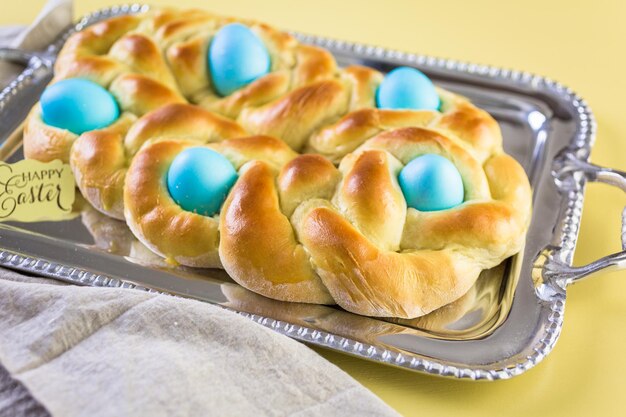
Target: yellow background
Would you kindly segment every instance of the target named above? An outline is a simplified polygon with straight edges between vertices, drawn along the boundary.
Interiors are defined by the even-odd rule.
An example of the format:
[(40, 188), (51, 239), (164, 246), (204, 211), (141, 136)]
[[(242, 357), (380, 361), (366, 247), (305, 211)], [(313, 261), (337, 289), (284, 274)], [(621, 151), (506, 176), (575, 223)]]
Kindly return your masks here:
[[(595, 113), (599, 127), (597, 141), (592, 154), (592, 162), (626, 170), (626, 106), (622, 100), (626, 95), (626, 2), (618, 0), (568, 1), (532, 0), (516, 3), (504, 1), (366, 1), (319, 0), (303, 2), (292, 0), (231, 0), (220, 2), (212, 0), (154, 0), (149, 3), (201, 7), (225, 14), (261, 19), (277, 27), (438, 56), (529, 71), (555, 79), (571, 87), (586, 99)], [(625, 395), (626, 355), (626, 272), (599, 274), (569, 289), (564, 329), (555, 350), (539, 366), (512, 380), (493, 383), (477, 383), (443, 379), (395, 369), (330, 352), (319, 352), (345, 370), (405, 416), (449, 415), (462, 412), (464, 416), (581, 416), (626, 415)], [(626, 200), (618, 191), (602, 185), (588, 186), (576, 260), (578, 265), (619, 250), (620, 212)], [(35, 17), (44, 0), (2, 0), (0, 24), (27, 23)], [(77, 0), (76, 16), (123, 0)]]

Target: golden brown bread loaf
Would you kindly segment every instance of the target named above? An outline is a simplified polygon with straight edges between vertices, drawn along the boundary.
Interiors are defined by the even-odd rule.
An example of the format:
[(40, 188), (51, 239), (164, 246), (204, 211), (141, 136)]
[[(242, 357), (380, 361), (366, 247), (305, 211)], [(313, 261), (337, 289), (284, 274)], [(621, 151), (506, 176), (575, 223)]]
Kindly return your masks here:
[[(271, 54), (272, 72), (227, 97), (219, 97), (212, 87), (206, 67), (206, 53), (212, 34), (222, 26), (235, 20), (196, 10), (177, 11), (157, 9), (144, 14), (118, 17), (104, 21), (75, 34), (68, 39), (56, 62), (54, 82), (71, 77), (87, 78), (105, 87), (113, 94), (123, 114), (111, 126), (79, 135), (43, 123), (40, 105), (35, 106), (27, 121), (24, 137), (25, 157), (46, 161), (56, 159), (70, 161), (80, 189), (94, 207), (112, 217), (123, 219), (122, 186), (126, 167), (145, 139), (135, 140), (139, 128), (131, 126), (141, 117), (140, 127), (153, 117), (161, 122), (152, 123), (153, 132), (142, 132), (143, 137), (192, 139), (208, 142), (250, 134), (265, 134), (280, 138), (296, 150), (322, 154), (337, 164), (342, 156), (352, 151), (366, 140), (382, 131), (397, 127), (424, 126), (456, 135), (481, 159), (501, 145), (498, 127), (492, 118), (456, 95), (440, 90), (441, 111), (401, 111), (375, 109), (375, 93), (383, 75), (370, 68), (355, 66), (340, 70), (329, 53), (321, 49), (299, 44), (290, 35), (254, 21), (243, 21), (262, 39)], [(197, 122), (199, 110), (183, 105), (186, 101), (233, 119), (238, 118), (241, 128), (232, 123), (223, 136), (219, 132), (207, 133), (209, 119), (225, 127), (227, 121), (204, 114), (205, 122)], [(142, 116), (164, 106), (171, 110), (146, 117)]]
[[(131, 115), (138, 117), (166, 104), (177, 103), (192, 103), (234, 120), (238, 118), (250, 127), (259, 126), (250, 133), (267, 133), (282, 138), (296, 149), (306, 133), (295, 130), (284, 136), (275, 133), (285, 133), (292, 128), (294, 112), (304, 111), (312, 117), (325, 96), (316, 93), (327, 88), (322, 80), (331, 80), (332, 88), (351, 89), (350, 82), (367, 82), (367, 77), (381, 77), (378, 72), (363, 68), (355, 71), (372, 74), (356, 79), (343, 76), (331, 54), (324, 49), (301, 44), (288, 34), (256, 21), (228, 18), (197, 10), (154, 9), (145, 13), (111, 18), (87, 28), (71, 36), (64, 45), (55, 64), (55, 76), (52, 83), (69, 78), (81, 78), (93, 81), (107, 89), (116, 100), (122, 113), (121, 122)], [(213, 36), (222, 26), (233, 22), (244, 22), (263, 42), (271, 57), (271, 72), (229, 95), (221, 98), (212, 86), (206, 63), (207, 50)], [(24, 144), (26, 157), (46, 161), (56, 159), (68, 160), (70, 147), (78, 135), (63, 129), (50, 126), (43, 122), (40, 105), (36, 105), (28, 117), (25, 129)], [(254, 109), (268, 113), (262, 123)], [(319, 98), (303, 104), (303, 99), (313, 96)]]
[[(240, 20), (262, 39), (271, 56), (272, 71), (243, 88), (225, 97), (220, 97), (212, 87), (206, 67), (206, 54), (212, 35), (221, 27), (236, 20), (197, 10), (156, 9), (142, 14), (116, 17), (91, 26), (71, 36), (65, 44), (55, 64), (55, 75), (52, 84), (64, 79), (77, 77), (91, 80), (104, 87), (112, 94), (120, 107), (121, 115), (112, 125), (80, 135), (46, 124), (42, 119), (41, 105), (36, 105), (27, 119), (24, 132), (24, 152), (26, 157), (43, 161), (58, 159), (71, 164), (83, 195), (100, 211), (116, 218), (123, 218), (122, 186), (125, 168), (139, 147), (134, 145), (137, 128), (128, 131), (136, 120), (156, 109), (173, 104), (193, 103), (234, 120), (243, 111), (257, 108), (269, 111), (268, 103), (284, 111), (265, 117), (265, 122), (249, 133), (284, 133), (285, 137), (277, 136), (291, 144), (302, 142), (302, 134), (292, 126), (297, 119), (300, 126), (305, 126), (303, 116), (321, 112), (316, 100), (302, 101), (308, 97), (326, 97), (316, 93), (328, 85), (320, 80), (330, 80), (335, 92), (347, 93), (348, 81), (339, 83), (340, 72), (332, 55), (323, 49), (300, 44), (291, 36), (259, 22)], [(171, 137), (178, 132), (183, 140), (203, 136), (203, 142), (244, 135), (245, 130), (232, 123), (229, 135), (210, 138), (205, 135), (206, 129), (195, 130), (193, 119), (199, 111), (186, 107), (191, 115), (185, 116), (186, 109), (170, 106), (171, 112), (177, 113), (173, 120), (168, 117), (169, 113), (154, 116), (169, 124), (164, 133), (156, 124), (156, 136)], [(347, 73), (361, 74), (355, 81), (381, 76), (378, 72), (364, 68), (348, 68)], [(252, 126), (259, 121), (257, 113), (250, 113), (250, 117), (241, 117)]]
[[(137, 119), (130, 114), (125, 114), (114, 124), (106, 128), (85, 133), (76, 139), (71, 151), (70, 163), (82, 193), (99, 211), (116, 218), (123, 219), (122, 187), (126, 168), (137, 151), (148, 140), (154, 141), (164, 139), (191, 139), (204, 143), (245, 136), (247, 132), (236, 123), (195, 106), (186, 104), (170, 104), (157, 109)], [(493, 152), (501, 149), (501, 137), (498, 125), (485, 111), (477, 108), (462, 97), (439, 89), (442, 100), (442, 112), (405, 110), (388, 110), (364, 108), (350, 113), (335, 123), (324, 128), (313, 138), (307, 151), (323, 155), (338, 163), (337, 157), (353, 150), (370, 138), (384, 131), (408, 126), (423, 127), (455, 137), (458, 143), (482, 162)]]
[[(93, 81), (109, 90), (118, 103), (123, 116), (114, 124), (123, 123), (131, 117), (139, 117), (166, 104), (177, 103), (192, 103), (236, 121), (250, 134), (263, 134), (280, 138), (295, 150), (322, 154), (337, 162), (344, 155), (352, 151), (368, 138), (391, 127), (423, 126), (453, 131), (480, 153), (487, 153), (498, 144), (499, 135), (485, 120), (495, 125), (492, 120), (481, 115), (479, 110), (443, 90), (438, 91), (442, 101), (441, 111), (402, 112), (376, 109), (376, 91), (384, 75), (369, 67), (355, 66), (339, 69), (329, 51), (299, 43), (290, 35), (255, 21), (228, 18), (197, 10), (155, 9), (142, 14), (116, 17), (93, 25), (71, 36), (63, 47), (56, 62), (53, 83), (64, 79), (78, 77)], [(206, 64), (207, 51), (213, 35), (223, 26), (236, 21), (244, 23), (263, 41), (271, 57), (271, 72), (229, 95), (221, 98), (212, 85)], [(44, 124), (41, 115), (41, 107), (36, 105), (26, 121), (24, 140), (26, 157), (46, 161), (56, 159), (68, 161), (70, 148), (79, 135)]]
[[(153, 10), (143, 14), (106, 20), (70, 37), (59, 57), (53, 82), (72, 77), (88, 78), (109, 90), (122, 110), (119, 118), (109, 126), (78, 135), (43, 123), (40, 106), (35, 107), (28, 118), (24, 139), (26, 157), (69, 160), (81, 192), (98, 211), (126, 221), (135, 236), (151, 250), (171, 262), (190, 266), (224, 268), (236, 282), (260, 294), (280, 300), (327, 304), (336, 303), (350, 311), (373, 316), (418, 317), (455, 300), (467, 292), (480, 273), (520, 250), (530, 218), (531, 196), (529, 183), (520, 165), (503, 153), (500, 129), (494, 118), (462, 97), (438, 88), (440, 111), (376, 109), (376, 92), (384, 76), (373, 69), (357, 66), (339, 69), (328, 51), (300, 44), (291, 36), (254, 21), (242, 21), (260, 37), (271, 55), (271, 72), (223, 98), (216, 92), (206, 68), (207, 48), (215, 32), (234, 20), (199, 11)], [(239, 174), (220, 211), (210, 217), (183, 209), (171, 196), (164, 179), (176, 155), (191, 147), (205, 147), (225, 156)], [(397, 179), (400, 170), (416, 157), (426, 154), (440, 155), (451, 162), (461, 175), (464, 190), (463, 203), (450, 209), (428, 212), (408, 207)]]
[[(464, 143), (432, 129), (411, 127), (386, 131), (367, 141), (354, 152), (343, 158), (338, 168), (323, 156), (312, 154), (297, 155), (279, 141), (266, 137), (239, 138), (204, 145), (228, 157), (240, 174), (218, 214), (211, 217), (185, 211), (173, 201), (162, 179), (168, 166), (178, 153), (193, 144), (173, 140), (144, 145), (130, 165), (124, 195), (127, 221), (138, 238), (157, 253), (186, 265), (223, 267), (233, 279), (243, 286), (265, 296), (281, 300), (314, 303), (336, 303), (347, 310), (365, 315), (411, 318), (426, 314), (461, 297), (472, 285), (482, 270), (493, 267), (521, 249), (530, 217), (531, 193), (525, 173), (518, 163), (499, 149), (482, 161), (466, 149)], [(425, 154), (441, 155), (451, 161), (461, 174), (465, 190), (464, 203), (451, 209), (431, 212), (419, 211), (408, 207), (396, 179), (401, 168), (416, 157)]]
[(78, 187), (89, 202), (101, 212), (115, 218), (124, 219), (123, 188), (126, 171), (131, 159), (144, 143), (168, 139), (179, 139), (196, 142), (203, 144), (246, 135), (245, 131), (234, 122), (196, 106), (185, 104), (170, 104), (157, 109), (136, 120), (134, 116), (125, 115), (115, 124), (103, 129), (86, 132), (76, 139), (71, 149), (70, 162)]

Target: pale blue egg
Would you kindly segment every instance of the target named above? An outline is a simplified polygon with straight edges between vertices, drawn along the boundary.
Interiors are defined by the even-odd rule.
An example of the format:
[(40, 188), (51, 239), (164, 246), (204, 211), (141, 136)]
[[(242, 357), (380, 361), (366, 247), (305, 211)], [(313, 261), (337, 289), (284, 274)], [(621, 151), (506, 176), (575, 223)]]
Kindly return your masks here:
[(262, 40), (243, 24), (233, 23), (224, 26), (213, 36), (208, 52), (208, 65), (213, 86), (219, 95), (224, 96), (229, 95), (270, 72), (271, 62), (269, 53)]
[(433, 84), (429, 78), (419, 70), (409, 67), (398, 67), (387, 74), (378, 88), (376, 98), (378, 108), (387, 109), (433, 110), (438, 110), (440, 106), (440, 100)]
[(81, 134), (85, 132), (106, 127), (116, 121), (119, 117), (119, 107), (114, 97), (100, 85), (85, 79), (73, 78), (59, 81), (47, 87), (43, 93), (40, 100), (43, 121), (50, 126), (68, 130), (76, 134)]
[(230, 161), (220, 154), (207, 148), (201, 147), (187, 148), (177, 155), (170, 166), (167, 175), (167, 184), (169, 193), (176, 203), (185, 210), (207, 216), (211, 216), (219, 211), (228, 193), (237, 179), (237, 173)]
[(433, 154), (425, 154), (410, 161), (401, 171), (398, 177), (399, 184), (409, 207), (422, 211), (434, 211), (452, 208), (462, 203), (464, 198), (464, 190), (462, 178), (457, 168), (447, 159), (441, 156)]

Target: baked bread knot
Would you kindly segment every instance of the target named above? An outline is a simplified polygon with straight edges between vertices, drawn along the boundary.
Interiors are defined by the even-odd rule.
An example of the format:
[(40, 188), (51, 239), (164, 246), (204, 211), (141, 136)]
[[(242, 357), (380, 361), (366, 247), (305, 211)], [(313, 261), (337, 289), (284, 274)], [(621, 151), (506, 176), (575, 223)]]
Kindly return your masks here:
[[(156, 41), (162, 46), (168, 64), (181, 92), (190, 102), (233, 119), (237, 118), (244, 109), (259, 107), (310, 83), (336, 76), (338, 70), (334, 57), (324, 49), (299, 43), (293, 36), (258, 21), (219, 16), (199, 10), (178, 11), (174, 10), (159, 10), (154, 12), (153, 24)], [(220, 94), (207, 68), (207, 60), (211, 44), (219, 30), (232, 23), (240, 23), (244, 25), (261, 40), (269, 55), (270, 68), (269, 72), (230, 94)]]
[[(259, 294), (279, 300), (313, 303), (335, 303), (349, 311), (370, 316), (413, 318), (424, 315), (459, 298), (469, 290), (482, 270), (491, 268), (521, 250), (530, 218), (531, 190), (522, 166), (498, 148), (482, 160), (458, 135), (448, 136), (438, 130), (419, 127), (406, 127), (380, 133), (343, 158), (338, 167), (321, 155), (296, 153), (280, 140), (265, 136), (257, 136), (223, 140), (198, 146), (201, 142), (175, 138), (145, 143), (131, 161), (124, 185), (124, 207), (126, 220), (136, 237), (151, 250), (174, 263), (192, 266), (223, 268), (239, 284)], [(217, 212), (207, 215), (183, 208), (172, 196), (167, 178), (176, 158), (189, 148), (207, 148), (225, 157), (238, 173)], [(411, 208), (398, 179), (404, 168), (424, 155), (434, 155), (449, 161), (458, 172), (463, 192), (461, 203), (449, 208), (430, 211)]]
[[(337, 164), (343, 156), (353, 151), (369, 139), (385, 131), (406, 127), (421, 127), (440, 132), (445, 135), (452, 138), (481, 162), (485, 161), (488, 157), (502, 148), (502, 137), (498, 123), (485, 111), (476, 107), (464, 97), (437, 87), (437, 93), (441, 101), (439, 111), (429, 110), (393, 110), (376, 108), (373, 95), (362, 97), (362, 103), (358, 107), (335, 122), (318, 129), (309, 139), (304, 148), (304, 152), (322, 154)], [(374, 83), (372, 92), (377, 90), (378, 84)]]
[[(192, 103), (235, 120), (244, 109), (262, 106), (307, 85), (324, 79), (337, 77), (339, 70), (332, 55), (324, 49), (301, 44), (288, 34), (256, 21), (224, 17), (198, 10), (153, 9), (145, 13), (115, 17), (90, 26), (69, 37), (55, 62), (55, 75), (51, 85), (66, 79), (85, 79), (102, 86), (114, 97), (122, 114), (118, 122), (130, 114), (139, 117), (163, 105), (174, 103)], [(208, 49), (216, 33), (223, 27), (233, 23), (243, 23), (261, 40), (268, 53), (271, 66), (268, 73), (227, 95), (220, 95), (215, 89), (207, 63)], [(27, 120), (24, 139), (26, 157), (46, 161), (54, 159), (68, 160), (70, 147), (79, 135), (68, 130), (45, 123), (42, 117), (42, 110), (39, 103), (32, 111)]]
[[(338, 168), (320, 155), (302, 155), (290, 161), (278, 173), (262, 161), (250, 161), (227, 197), (220, 216), (220, 256), (222, 264), (231, 277), (244, 287), (268, 297), (284, 300), (293, 298), (293, 292), (267, 268), (286, 259), (292, 264), (296, 254), (305, 253), (297, 261), (314, 271), (337, 304), (349, 311), (370, 316), (412, 318), (424, 315), (457, 299), (467, 292), (483, 269), (491, 268), (521, 249), (530, 217), (531, 191), (524, 171), (516, 161), (501, 151), (493, 153), (482, 162), (456, 140), (434, 130), (412, 127), (384, 132), (372, 138), (342, 160)], [(459, 170), (464, 188), (463, 203), (453, 208), (437, 211), (420, 211), (408, 206), (397, 179), (402, 167), (425, 153), (445, 157)], [(300, 301), (315, 302), (303, 295)]]
[[(385, 130), (402, 127), (421, 126), (440, 130), (448, 135), (456, 135), (482, 160), (502, 144), (497, 124), (490, 116), (464, 99), (442, 89), (436, 89), (441, 103), (437, 110), (391, 110), (378, 108), (377, 92), (386, 77), (375, 69), (354, 65), (339, 69), (333, 56), (324, 49), (302, 44), (290, 35), (258, 21), (225, 17), (199, 10), (154, 9), (144, 13), (112, 18), (89, 27), (71, 36), (60, 53), (55, 66), (55, 77), (51, 85), (67, 79), (87, 79), (103, 87), (113, 96), (122, 114), (113, 124), (122, 123), (131, 116), (139, 117), (161, 106), (174, 103), (191, 103), (236, 121), (249, 133), (273, 136), (281, 139), (298, 152), (317, 153), (327, 156), (335, 163), (368, 139)], [(267, 56), (268, 69), (246, 84), (226, 93), (219, 90), (219, 74), (212, 74), (211, 63), (220, 58), (211, 56), (212, 45), (221, 32), (234, 24), (242, 24), (262, 46)], [(36, 105), (28, 119), (24, 139), (26, 157), (44, 160), (60, 159), (68, 161), (70, 147), (79, 134), (43, 122), (41, 105)], [(245, 49), (239, 69), (255, 66), (260, 58), (246, 47), (250, 42), (227, 47), (223, 62), (236, 66), (238, 49)], [(229, 75), (226, 82), (236, 80), (237, 76)]]
[(133, 157), (146, 142), (154, 143), (163, 140), (184, 140), (201, 144), (211, 143), (227, 139), (246, 136), (246, 132), (234, 122), (196, 106), (185, 104), (170, 104), (157, 109), (138, 119), (129, 114), (125, 115), (116, 123), (106, 128), (85, 133), (76, 139), (71, 149), (70, 164), (78, 186), (83, 196), (97, 209), (101, 212), (115, 218), (124, 220), (123, 188), (127, 170)]
[[(67, 79), (84, 79), (95, 83), (108, 91), (116, 102), (122, 115), (118, 121), (129, 114), (138, 117), (166, 104), (179, 103), (195, 104), (236, 121), (252, 134), (263, 134), (280, 138), (296, 151), (319, 152), (337, 161), (357, 146), (348, 137), (364, 137), (362, 122), (372, 127), (372, 120), (364, 121), (361, 113), (335, 127), (345, 133), (345, 140), (339, 133), (335, 149), (330, 143), (328, 127), (356, 110), (376, 108), (376, 92), (384, 77), (379, 71), (361, 66), (338, 67), (333, 55), (321, 48), (302, 44), (290, 35), (254, 20), (235, 19), (197, 10), (153, 9), (144, 13), (112, 18), (88, 27), (68, 38), (55, 63), (55, 76), (50, 86)], [(211, 45), (223, 29), (238, 22), (244, 25), (262, 44), (268, 55), (269, 70), (241, 87), (226, 93), (218, 91), (215, 76), (211, 72)], [(24, 138), (25, 153), (28, 158), (44, 160), (61, 159), (67, 162), (71, 145), (80, 134), (44, 122), (39, 103), (28, 118)], [(387, 112), (383, 111), (381, 122), (384, 126)], [(229, 50), (236, 55), (237, 46)], [(349, 133), (353, 127), (358, 133)]]
[(125, 217), (128, 225), (138, 239), (156, 253), (173, 263), (191, 266), (217, 268), (222, 266), (218, 253), (220, 211), (213, 215), (206, 215), (183, 209), (173, 198), (167, 184), (166, 178), (173, 162), (182, 152), (190, 148), (196, 151), (201, 148), (208, 149), (225, 157), (237, 172), (246, 171), (249, 161), (262, 162), (270, 169), (277, 170), (298, 155), (280, 140), (264, 136), (253, 136), (242, 138), (225, 140), (199, 146), (199, 142), (182, 140), (163, 140), (145, 145), (132, 160), (127, 174), (124, 189), (124, 201)]
[(522, 168), (502, 150), (502, 136), (496, 120), (464, 98), (434, 86), (426, 76), (413, 68), (397, 68), (385, 75), (360, 65), (339, 68), (329, 51), (299, 43), (292, 36), (255, 21), (228, 18), (197, 10), (153, 9), (145, 13), (109, 19), (70, 36), (56, 62), (54, 80), (30, 114), (23, 134), (26, 158), (69, 161), (82, 194), (99, 212), (126, 221), (134, 235), (149, 249), (174, 264), (225, 269), (234, 280), (257, 293), (279, 300), (339, 305), (352, 312), (373, 316), (415, 318), (456, 300), (470, 288), (482, 270), (493, 267), (521, 249), (530, 218), (531, 188)]
[[(280, 138), (296, 151), (301, 151), (314, 132), (354, 110), (366, 107), (376, 107), (375, 98), (377, 88), (384, 76), (374, 69), (361, 66), (350, 66), (344, 69), (338, 68), (334, 56), (324, 49), (299, 43), (290, 35), (253, 20), (225, 18), (197, 11), (177, 12), (170, 10), (159, 12), (156, 39), (164, 48), (166, 58), (181, 92), (190, 102), (238, 121), (249, 133), (267, 135)], [(271, 72), (226, 96), (219, 94), (213, 81), (207, 71), (207, 56), (213, 39), (220, 29), (234, 22), (239, 22), (245, 25), (262, 40), (270, 55)]]
[[(185, 98), (180, 94), (175, 81), (162, 54), (161, 49), (150, 35), (136, 31), (143, 20), (141, 15), (128, 15), (104, 20), (74, 34), (66, 41), (55, 63), (52, 85), (64, 79), (77, 78), (89, 80), (103, 87), (115, 98), (121, 114), (114, 124), (125, 125), (129, 118), (138, 117), (165, 104), (186, 102)], [(27, 119), (24, 132), (24, 152), (26, 157), (43, 161), (58, 159), (68, 163), (71, 145), (78, 138), (79, 134), (46, 123), (42, 118), (42, 109), (39, 102), (32, 110)]]

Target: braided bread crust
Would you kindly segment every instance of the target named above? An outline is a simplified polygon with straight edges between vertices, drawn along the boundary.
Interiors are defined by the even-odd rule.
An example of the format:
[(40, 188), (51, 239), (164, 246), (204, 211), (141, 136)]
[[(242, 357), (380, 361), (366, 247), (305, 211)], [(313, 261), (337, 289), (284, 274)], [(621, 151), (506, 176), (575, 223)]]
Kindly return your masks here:
[[(502, 148), (502, 139), (500, 129), (496, 121), (485, 111), (476, 107), (465, 98), (437, 87), (441, 103), (440, 111), (420, 110), (393, 110), (377, 109), (373, 102), (366, 103), (363, 108), (352, 111), (337, 121), (318, 130), (310, 138), (304, 149), (304, 152), (322, 154), (338, 164), (342, 157), (353, 151), (369, 139), (384, 131), (406, 127), (422, 127), (441, 132), (453, 138), (480, 161), (484, 161), (490, 155)], [(374, 91), (379, 86), (375, 84)]]
[[(410, 318), (423, 315), (455, 300), (465, 293), (475, 281), (481, 270), (492, 267), (520, 250), (530, 218), (531, 192), (525, 173), (516, 161), (502, 153), (493, 154), (482, 164), (450, 139), (436, 132), (419, 128), (405, 128), (380, 134), (343, 160), (339, 168), (342, 173), (342, 180), (331, 200), (322, 199), (312, 200), (300, 205), (291, 218), (299, 240), (306, 248), (319, 275), (336, 302), (347, 310), (373, 316), (388, 316)], [(465, 186), (465, 203), (452, 209), (435, 212), (422, 212), (405, 206), (396, 178), (399, 169), (415, 157), (424, 153), (438, 154), (451, 160), (460, 172)]]
[[(331, 54), (323, 49), (300, 44), (290, 35), (258, 22), (224, 17), (197, 10), (155, 9), (142, 14), (115, 17), (93, 25), (73, 35), (67, 40), (56, 61), (54, 83), (67, 78), (83, 78), (93, 81), (108, 90), (116, 100), (122, 113), (121, 120), (130, 115), (138, 117), (165, 105), (175, 103), (193, 103), (234, 120), (245, 108), (260, 106), (289, 94), (291, 91), (322, 79), (335, 76), (338, 70)], [(262, 39), (271, 56), (271, 72), (226, 97), (220, 97), (212, 87), (206, 64), (207, 49), (215, 32), (225, 25), (234, 22), (244, 23)], [(68, 162), (70, 148), (79, 135), (44, 123), (40, 106), (36, 104), (27, 120), (24, 137), (25, 157), (47, 161), (55, 158)]]
[[(169, 196), (161, 179), (175, 156), (189, 144), (167, 141), (146, 145), (132, 162), (125, 186), (126, 218), (133, 231), (143, 243), (161, 255), (185, 264), (223, 267), (234, 280), (250, 290), (274, 299), (314, 303), (336, 303), (347, 310), (364, 315), (409, 318), (422, 316), (461, 297), (473, 284), (482, 270), (493, 267), (521, 249), (530, 217), (530, 187), (521, 165), (501, 151), (493, 153), (483, 162), (467, 150), (461, 141), (431, 129), (412, 127), (386, 131), (372, 138), (342, 160), (338, 168), (323, 156), (312, 154), (297, 155), (281, 142), (267, 137), (240, 138), (207, 145), (232, 161), (240, 174), (217, 216), (207, 217), (182, 210)], [(401, 167), (422, 154), (439, 154), (451, 161), (461, 174), (465, 190), (464, 203), (452, 209), (434, 212), (421, 212), (407, 206), (397, 181)], [(234, 145), (255, 150), (243, 158)], [(196, 260), (205, 255), (201, 264)]]
[[(481, 160), (501, 146), (501, 138), (497, 124), (491, 117), (461, 97), (440, 89), (438, 93), (442, 101), (441, 112), (382, 110), (376, 109), (376, 91), (383, 78), (381, 72), (356, 65), (339, 70), (331, 54), (322, 49), (300, 44), (290, 35), (255, 21), (228, 18), (197, 10), (156, 9), (145, 14), (122, 16), (106, 20), (75, 34), (68, 39), (56, 62), (54, 82), (68, 78), (77, 77), (89, 79), (108, 89), (117, 101), (122, 112), (121, 118), (106, 130), (123, 129), (133, 117), (138, 118), (158, 108), (169, 104), (190, 102), (237, 121), (249, 134), (263, 134), (280, 138), (295, 150), (325, 155), (335, 162), (381, 131), (399, 127), (424, 126), (458, 136)], [(214, 35), (222, 26), (234, 22), (243, 22), (263, 40), (271, 56), (271, 72), (228, 96), (220, 97), (212, 86), (206, 63), (207, 50)], [(57, 159), (68, 161), (70, 149), (78, 136), (66, 130), (44, 124), (37, 104), (28, 118), (24, 137), (25, 157), (47, 161)], [(116, 217), (121, 216), (119, 206), (114, 212)]]
[[(468, 136), (468, 142), (480, 152), (487, 151), (494, 146), (497, 135), (487, 135), (490, 128), (476, 109), (459, 98), (441, 90), (443, 116), (431, 111), (403, 117), (401, 112), (376, 110), (376, 91), (383, 78), (382, 73), (370, 68), (355, 65), (340, 70), (332, 56), (327, 50), (298, 43), (292, 36), (255, 21), (228, 18), (197, 10), (155, 10), (142, 14), (112, 18), (89, 27), (69, 38), (58, 57), (53, 83), (63, 79), (77, 77), (89, 79), (108, 89), (117, 101), (124, 116), (128, 113), (138, 117), (166, 104), (189, 102), (237, 121), (247, 132), (279, 137), (294, 149), (326, 155), (335, 162), (384, 128), (428, 124), (450, 130), (458, 126), (458, 132)], [(263, 40), (271, 57), (271, 72), (226, 97), (220, 97), (212, 86), (206, 63), (207, 50), (214, 35), (222, 26), (234, 22), (244, 23)], [(45, 160), (57, 158), (67, 161), (70, 147), (78, 135), (45, 124), (41, 118), (41, 109), (36, 105), (28, 119), (24, 143), (27, 157)]]
[[(374, 69), (356, 66), (339, 69), (328, 51), (300, 44), (289, 35), (254, 21), (227, 18), (200, 11), (153, 10), (145, 14), (108, 19), (70, 37), (57, 60), (53, 82), (72, 77), (88, 78), (109, 90), (118, 102), (122, 115), (111, 126), (79, 135), (44, 124), (39, 104), (33, 108), (26, 125), (24, 143), (26, 157), (44, 160), (61, 159), (70, 162), (80, 190), (93, 206), (109, 216), (126, 220), (133, 234), (149, 249), (173, 263), (199, 267), (224, 268), (237, 283), (260, 294), (280, 300), (339, 305), (352, 312), (374, 316), (419, 317), (466, 294), (482, 269), (490, 268), (520, 250), (530, 217), (531, 188), (520, 165), (502, 152), (502, 137), (496, 121), (464, 98), (438, 88), (441, 111), (405, 111), (376, 109), (376, 92), (384, 76)], [(225, 156), (240, 174), (218, 214), (211, 217), (185, 211), (172, 200), (163, 179), (176, 155), (191, 146), (204, 146)], [(241, 21), (262, 39), (271, 57), (271, 72), (228, 96), (219, 97), (211, 83), (205, 59), (212, 38), (222, 26)], [(421, 212), (408, 207), (396, 178), (401, 168), (421, 154), (439, 154), (455, 164), (464, 185), (464, 204), (439, 212)]]
[(151, 143), (163, 140), (179, 139), (204, 144), (226, 139), (246, 136), (246, 132), (236, 123), (195, 106), (184, 104), (170, 104), (157, 109), (138, 119), (131, 115), (125, 115), (115, 124), (107, 128), (85, 133), (76, 140), (71, 149), (70, 164), (78, 186), (85, 198), (97, 209), (103, 213), (115, 218), (124, 219), (124, 209), (123, 190), (126, 173), (131, 160), (140, 148), (147, 142)]
[[(128, 169), (124, 189), (124, 201), (125, 217), (130, 228), (138, 239), (156, 253), (175, 263), (199, 267), (222, 267), (217, 251), (219, 240), (218, 226), (219, 215), (211, 217), (184, 210), (172, 199), (163, 180), (174, 158), (185, 149), (201, 144), (196, 141), (178, 140), (163, 140), (146, 145), (136, 156)], [(256, 136), (229, 140), (202, 145), (223, 155), (238, 169), (247, 162), (253, 160), (262, 160), (277, 167), (298, 155), (280, 141), (271, 137)]]
[[(138, 27), (142, 19), (138, 16), (129, 15), (109, 19), (89, 27), (71, 36), (66, 42), (55, 64), (55, 76), (51, 84), (63, 79), (75, 77), (88, 79), (95, 82), (105, 88), (115, 97), (122, 113), (118, 121), (108, 128), (115, 128), (117, 124), (125, 124), (128, 119), (139, 116), (168, 103), (181, 103), (186, 101), (177, 91), (176, 84), (171, 75), (157, 45), (147, 36), (129, 33)], [(26, 157), (46, 161), (58, 159), (68, 162), (71, 146), (79, 136), (69, 131), (48, 125), (43, 121), (41, 107), (38, 103), (27, 117), (24, 134), (24, 151)]]
[[(336, 303), (347, 310), (366, 315), (411, 318), (426, 314), (459, 298), (472, 286), (481, 270), (492, 267), (521, 249), (530, 215), (530, 188), (522, 168), (513, 159), (502, 153), (491, 155), (483, 165), (461, 146), (437, 132), (420, 128), (405, 128), (382, 133), (342, 160), (338, 170), (318, 156), (303, 155), (291, 161), (276, 178), (262, 162), (255, 162), (235, 185), (223, 207), (220, 228), (220, 255), (226, 271), (244, 287), (273, 298), (284, 299), (290, 291), (275, 286), (271, 292), (266, 290), (275, 279), (260, 266), (254, 271), (242, 270), (243, 256), (254, 249), (255, 256), (269, 264), (276, 258), (273, 239), (282, 240), (270, 223), (262, 223), (271, 216), (256, 217), (252, 206), (245, 202), (257, 201), (256, 206), (264, 205), (266, 213), (271, 208), (274, 216), (290, 219), (298, 241), (281, 249), (286, 254), (302, 246), (310, 258), (301, 261), (314, 269)], [(438, 212), (421, 212), (407, 207), (396, 179), (402, 165), (425, 153), (438, 154), (451, 160), (460, 171), (465, 187), (465, 203), (455, 208)], [(260, 202), (276, 199), (279, 195), (282, 207), (269, 207)], [(272, 239), (260, 239), (265, 230), (274, 230)], [(237, 213), (236, 227), (228, 222)]]
[[(123, 204), (122, 191), (126, 169), (143, 142), (177, 138), (207, 143), (246, 135), (245, 128), (201, 109), (205, 108), (235, 119), (241, 111), (263, 105), (272, 100), (276, 103), (291, 103), (290, 109), (302, 108), (303, 112), (299, 117), (281, 119), (278, 113), (274, 118), (279, 132), (303, 119), (305, 112), (312, 114), (323, 96), (316, 93), (328, 83), (336, 87), (338, 72), (334, 59), (326, 50), (299, 44), (293, 37), (261, 23), (242, 19), (264, 42), (271, 54), (272, 72), (227, 97), (219, 98), (212, 88), (206, 65), (206, 53), (213, 35), (221, 27), (237, 20), (195, 10), (156, 10), (149, 13), (112, 18), (87, 28), (68, 39), (56, 62), (54, 82), (71, 77), (86, 78), (107, 88), (116, 99), (122, 111), (120, 118), (110, 126), (79, 135), (45, 124), (42, 119), (40, 105), (35, 107), (28, 119), (24, 140), (26, 157), (44, 160), (60, 159), (71, 164), (81, 192), (96, 209), (113, 217), (123, 220)], [(346, 74), (362, 74), (357, 79), (367, 80), (370, 76), (379, 74), (368, 69), (347, 69)], [(197, 103), (200, 107), (185, 104), (188, 100)], [(266, 126), (273, 121), (266, 118)]]

